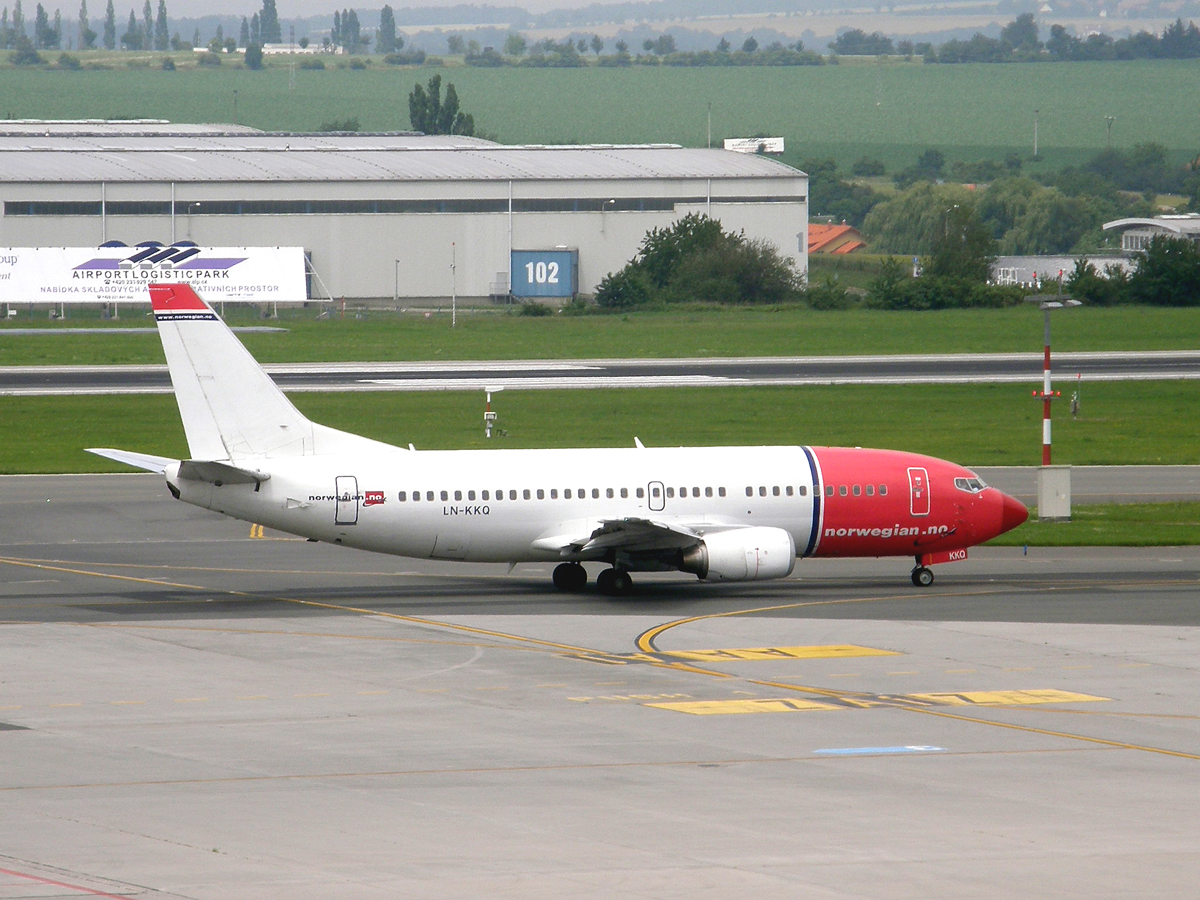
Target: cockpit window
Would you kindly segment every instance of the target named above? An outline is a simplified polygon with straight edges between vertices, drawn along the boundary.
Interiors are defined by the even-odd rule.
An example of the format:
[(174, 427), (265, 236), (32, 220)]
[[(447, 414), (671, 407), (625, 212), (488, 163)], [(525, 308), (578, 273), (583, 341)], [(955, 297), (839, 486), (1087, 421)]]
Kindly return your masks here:
[(977, 477), (959, 477), (954, 479), (954, 484), (957, 489), (973, 494), (982, 492), (987, 486), (985, 482)]

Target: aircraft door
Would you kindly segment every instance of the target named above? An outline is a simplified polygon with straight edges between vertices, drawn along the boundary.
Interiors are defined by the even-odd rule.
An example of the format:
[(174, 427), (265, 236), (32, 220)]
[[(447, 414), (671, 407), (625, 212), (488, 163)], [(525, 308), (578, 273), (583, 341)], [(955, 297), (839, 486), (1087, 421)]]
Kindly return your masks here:
[(336, 476), (335, 481), (336, 507), (335, 512), (335, 525), (353, 525), (357, 523), (360, 500), (357, 483), (357, 478), (353, 476)]
[(663, 483), (658, 481), (649, 482), (648, 489), (649, 509), (652, 511), (663, 511), (665, 507), (665, 493)]
[(915, 517), (930, 515), (930, 493), (927, 470), (922, 467), (911, 467), (907, 469), (910, 488), (910, 514)]

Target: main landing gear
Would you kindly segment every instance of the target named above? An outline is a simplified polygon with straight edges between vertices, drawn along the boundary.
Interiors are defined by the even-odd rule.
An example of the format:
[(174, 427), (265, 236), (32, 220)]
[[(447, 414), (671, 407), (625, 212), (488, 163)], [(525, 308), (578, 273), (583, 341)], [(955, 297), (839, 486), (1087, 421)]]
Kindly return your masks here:
[[(560, 590), (568, 592), (579, 592), (587, 588), (588, 576), (584, 567), (578, 563), (562, 563), (554, 569), (552, 578), (554, 586)], [(597, 578), (596, 583), (599, 592), (608, 596), (626, 596), (632, 591), (633, 583), (629, 574), (625, 569), (609, 568), (602, 571)]]
[(918, 587), (929, 587), (934, 581), (934, 573), (930, 568), (918, 564), (913, 570), (911, 574), (912, 583)]

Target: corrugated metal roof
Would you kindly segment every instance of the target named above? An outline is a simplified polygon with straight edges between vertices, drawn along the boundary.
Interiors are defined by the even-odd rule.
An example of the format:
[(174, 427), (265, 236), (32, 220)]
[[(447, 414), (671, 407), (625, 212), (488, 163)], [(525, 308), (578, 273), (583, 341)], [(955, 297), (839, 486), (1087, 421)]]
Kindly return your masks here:
[[(289, 182), (455, 180), (599, 180), (685, 178), (794, 178), (804, 173), (762, 156), (667, 145), (506, 146), (476, 138), (409, 134), (303, 134), (267, 133), (230, 126), (162, 127), (152, 132), (133, 132), (138, 123), (125, 123), (116, 128), (78, 128), (81, 123), (20, 123), (20, 130), (8, 130), (13, 123), (0, 127), (0, 183), (76, 183), (145, 181), (168, 182)], [(52, 124), (65, 130), (43, 128)]]

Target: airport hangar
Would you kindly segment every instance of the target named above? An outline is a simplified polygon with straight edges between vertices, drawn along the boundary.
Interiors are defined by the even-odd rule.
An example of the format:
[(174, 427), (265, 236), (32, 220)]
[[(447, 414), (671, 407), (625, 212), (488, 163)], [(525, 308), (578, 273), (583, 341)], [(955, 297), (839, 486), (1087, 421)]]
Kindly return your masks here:
[(109, 242), (191, 242), (211, 247), (298, 246), (307, 250), (315, 276), (310, 297), (399, 302), (400, 306), (429, 299), (507, 297), (511, 258), (515, 294), (550, 298), (593, 293), (601, 279), (634, 257), (646, 233), (696, 211), (720, 219), (725, 229), (770, 242), (804, 274), (807, 270), (808, 185), (806, 174), (762, 155), (665, 145), (508, 146), (472, 137), (390, 133), (269, 133), (234, 125), (177, 125), (157, 120), (132, 122), (0, 122), (0, 246), (96, 246)]

